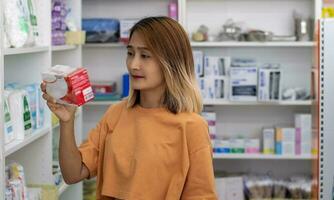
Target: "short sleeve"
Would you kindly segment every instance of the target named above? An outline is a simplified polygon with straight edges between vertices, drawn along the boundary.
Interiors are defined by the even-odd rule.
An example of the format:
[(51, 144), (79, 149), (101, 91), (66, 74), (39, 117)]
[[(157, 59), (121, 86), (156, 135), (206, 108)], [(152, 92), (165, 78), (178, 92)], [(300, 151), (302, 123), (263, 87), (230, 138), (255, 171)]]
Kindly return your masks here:
[(213, 170), (211, 146), (208, 146), (198, 150), (190, 155), (190, 165), (181, 198), (181, 200), (218, 200), (217, 195), (215, 189), (214, 174)]
[(96, 126), (96, 127), (91, 130), (90, 131), (88, 135), (88, 139), (80, 145), (79, 150), (81, 154), (83, 164), (84, 163), (85, 164), (89, 171), (89, 178), (95, 177), (97, 173), (99, 155), (100, 151), (100, 144), (102, 135), (104, 131), (107, 131), (107, 122), (111, 112), (112, 112), (112, 106), (110, 106), (108, 110)]

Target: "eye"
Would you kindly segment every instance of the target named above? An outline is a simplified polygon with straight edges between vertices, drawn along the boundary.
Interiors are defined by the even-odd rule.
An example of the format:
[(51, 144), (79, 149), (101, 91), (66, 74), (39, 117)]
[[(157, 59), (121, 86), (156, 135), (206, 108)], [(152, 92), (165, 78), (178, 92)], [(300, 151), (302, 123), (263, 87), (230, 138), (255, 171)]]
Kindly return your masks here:
[(144, 54), (142, 54), (141, 57), (145, 59), (150, 58), (150, 55)]
[(127, 54), (129, 56), (133, 56), (134, 54), (132, 52), (128, 51)]

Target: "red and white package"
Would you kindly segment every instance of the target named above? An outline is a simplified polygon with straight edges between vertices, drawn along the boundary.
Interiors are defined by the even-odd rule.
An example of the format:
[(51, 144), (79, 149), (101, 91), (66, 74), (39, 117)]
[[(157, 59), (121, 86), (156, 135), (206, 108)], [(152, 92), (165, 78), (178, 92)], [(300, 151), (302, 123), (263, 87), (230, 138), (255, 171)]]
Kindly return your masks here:
[(81, 67), (79, 68), (74, 68), (67, 66), (61, 65), (57, 65), (50, 68), (48, 72), (41, 73), (43, 80), (46, 84), (46, 93), (56, 99), (58, 103), (65, 104), (72, 104), (80, 106), (94, 99), (94, 95), (89, 78), (87, 70)]

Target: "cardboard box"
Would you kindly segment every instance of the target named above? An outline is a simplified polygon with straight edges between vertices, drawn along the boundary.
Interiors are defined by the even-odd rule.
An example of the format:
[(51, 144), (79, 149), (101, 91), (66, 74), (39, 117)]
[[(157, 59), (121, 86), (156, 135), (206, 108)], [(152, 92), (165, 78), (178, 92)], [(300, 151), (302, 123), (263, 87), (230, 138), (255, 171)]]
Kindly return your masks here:
[(130, 33), (130, 29), (140, 20), (136, 19), (121, 19), (120, 22), (120, 40), (125, 43), (127, 43), (129, 40)]
[(255, 67), (231, 67), (230, 70), (230, 100), (233, 101), (257, 101), (257, 68)]
[(204, 75), (204, 71), (203, 58), (204, 56), (203, 51), (194, 50), (193, 53), (194, 60), (194, 64), (195, 74), (197, 78), (205, 76)]
[(265, 154), (274, 154), (275, 150), (275, 132), (274, 128), (264, 128), (262, 131), (263, 140), (262, 152)]
[(56, 65), (47, 72), (42, 73), (43, 80), (46, 84), (46, 92), (51, 96), (56, 99), (58, 103), (67, 104), (72, 104), (80, 106), (94, 99), (94, 94), (89, 79), (87, 70), (83, 68), (72, 68), (68, 66)]
[(218, 193), (218, 199), (225, 200), (244, 200), (243, 182), (243, 178), (241, 177), (228, 177), (220, 178), (220, 177), (215, 179), (216, 183), (216, 190)]
[(69, 45), (80, 45), (85, 44), (86, 36), (86, 32), (84, 31), (67, 31), (66, 33), (65, 31), (66, 44)]
[(296, 155), (310, 155), (312, 150), (312, 118), (311, 114), (296, 114), (295, 117), (296, 140), (295, 143), (296, 141), (295, 151)]
[(261, 101), (279, 101), (281, 98), (281, 86), (282, 72), (280, 68), (279, 67), (273, 68), (275, 67), (267, 67), (263, 68), (259, 68), (258, 84), (258, 100)]

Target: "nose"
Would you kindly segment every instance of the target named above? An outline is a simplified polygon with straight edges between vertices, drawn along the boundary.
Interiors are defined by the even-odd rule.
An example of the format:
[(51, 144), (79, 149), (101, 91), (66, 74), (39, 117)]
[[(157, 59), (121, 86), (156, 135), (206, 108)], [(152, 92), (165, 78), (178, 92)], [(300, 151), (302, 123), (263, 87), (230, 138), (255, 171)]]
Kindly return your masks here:
[(129, 68), (132, 70), (139, 70), (141, 68), (141, 64), (140, 59), (137, 55), (135, 56), (130, 59), (128, 65), (129, 63)]

